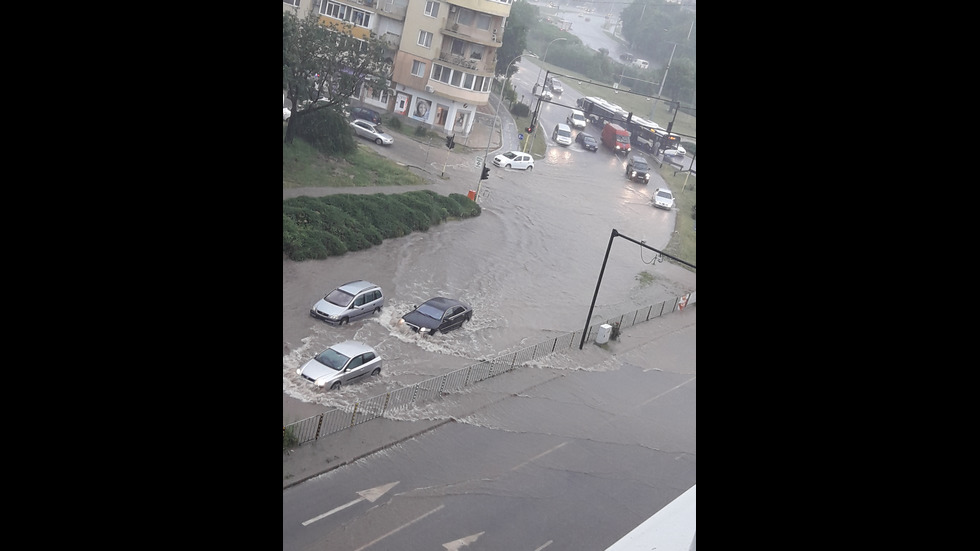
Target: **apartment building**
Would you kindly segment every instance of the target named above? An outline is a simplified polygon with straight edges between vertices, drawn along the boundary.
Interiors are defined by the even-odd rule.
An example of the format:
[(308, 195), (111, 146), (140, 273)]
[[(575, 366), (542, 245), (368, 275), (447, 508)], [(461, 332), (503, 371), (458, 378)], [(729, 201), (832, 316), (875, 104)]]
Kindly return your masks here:
[(449, 134), (469, 134), (475, 119), (477, 107), (488, 103), (497, 57), (512, 0), (283, 0), (285, 11), (292, 11), (299, 17), (304, 17), (313, 9), (319, 14), (322, 23), (328, 25), (334, 20), (353, 23), (355, 37), (369, 37), (372, 32), (386, 41), (389, 49), (386, 54), (391, 61), (390, 87), (375, 87), (369, 82), (363, 83), (354, 99), (366, 105), (411, 118)]

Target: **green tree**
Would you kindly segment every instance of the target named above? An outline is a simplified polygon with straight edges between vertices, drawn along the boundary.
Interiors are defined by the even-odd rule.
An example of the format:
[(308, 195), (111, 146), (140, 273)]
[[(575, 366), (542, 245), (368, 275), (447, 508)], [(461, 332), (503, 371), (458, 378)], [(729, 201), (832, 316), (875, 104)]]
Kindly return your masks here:
[(373, 79), (376, 84), (387, 85), (388, 66), (384, 57), (386, 43), (372, 34), (368, 41), (353, 37), (351, 24), (323, 25), (315, 9), (307, 17), (300, 19), (290, 12), (283, 12), (283, 87), (292, 104), (292, 112), (284, 137), (285, 142), (291, 143), (298, 127), (303, 125), (303, 119), (316, 111), (329, 110), (341, 113), (360, 84), (367, 78)]
[(512, 66), (504, 66), (526, 50), (528, 29), (536, 22), (538, 8), (523, 1), (516, 1), (512, 5), (506, 28), (502, 37), (502, 45), (497, 51), (497, 60), (494, 74), (503, 75), (508, 79), (516, 69)]
[(664, 87), (664, 94), (674, 99), (693, 102), (695, 86), (696, 62), (696, 42), (695, 13), (681, 8), (679, 4), (656, 2), (652, 0), (634, 0), (634, 2), (623, 9), (621, 15), (623, 36), (628, 40), (638, 57), (649, 60), (653, 66), (648, 73), (655, 76), (647, 79), (660, 82), (669, 60), (671, 65)]

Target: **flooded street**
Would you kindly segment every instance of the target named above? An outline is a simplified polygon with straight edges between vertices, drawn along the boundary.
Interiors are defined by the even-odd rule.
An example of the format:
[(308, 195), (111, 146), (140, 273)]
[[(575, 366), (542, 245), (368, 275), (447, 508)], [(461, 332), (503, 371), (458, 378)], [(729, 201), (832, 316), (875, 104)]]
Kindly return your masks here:
[[(469, 220), (444, 223), (425, 232), (383, 242), (380, 246), (320, 261), (283, 261), (283, 367), (284, 423), (294, 422), (335, 406), (343, 406), (469, 365), (478, 360), (496, 357), (584, 327), (612, 229), (661, 251), (668, 243), (677, 213), (651, 207), (650, 198), (658, 183), (634, 184), (623, 177), (624, 161), (607, 151), (585, 152), (577, 144), (569, 147), (550, 147), (544, 159), (538, 159), (532, 172), (492, 169), (481, 196), (482, 215)], [(696, 274), (667, 262), (652, 263), (655, 254), (621, 238), (613, 242), (591, 324), (696, 290)], [(350, 338), (373, 346), (384, 359), (382, 375), (333, 391), (317, 390), (300, 379), (295, 370), (324, 348)], [(342, 327), (333, 327), (309, 316), (309, 307), (333, 288), (361, 278), (382, 286), (386, 300), (382, 314)], [(424, 339), (397, 326), (399, 318), (418, 304), (438, 295), (458, 299), (474, 307), (473, 319), (458, 330)], [(471, 178), (465, 170), (435, 185), (437, 193), (465, 193), (478, 176), (474, 167)]]

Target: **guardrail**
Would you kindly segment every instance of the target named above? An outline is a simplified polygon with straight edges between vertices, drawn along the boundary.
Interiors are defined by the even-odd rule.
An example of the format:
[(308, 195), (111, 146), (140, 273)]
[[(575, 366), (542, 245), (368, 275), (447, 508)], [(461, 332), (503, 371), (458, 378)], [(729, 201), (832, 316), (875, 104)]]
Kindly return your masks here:
[[(444, 395), (460, 391), (469, 386), (523, 366), (527, 362), (573, 347), (581, 341), (581, 331), (574, 331), (500, 357), (484, 361), (390, 392), (357, 402), (352, 405), (327, 411), (283, 427), (284, 443), (288, 440), (290, 446), (300, 445), (380, 417), (384, 417), (385, 413), (403, 410)], [(621, 330), (684, 308), (696, 302), (696, 292), (659, 303), (589, 326), (585, 342), (593, 342), (599, 326), (603, 324), (618, 325)]]

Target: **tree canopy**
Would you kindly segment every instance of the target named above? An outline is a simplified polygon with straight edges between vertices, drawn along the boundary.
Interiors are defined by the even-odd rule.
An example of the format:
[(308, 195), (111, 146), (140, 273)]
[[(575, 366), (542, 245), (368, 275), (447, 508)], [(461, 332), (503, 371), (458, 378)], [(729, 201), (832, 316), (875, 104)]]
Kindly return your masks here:
[(526, 48), (527, 34), (532, 25), (536, 24), (539, 9), (523, 1), (515, 1), (511, 7), (510, 15), (507, 19), (507, 24), (502, 39), (502, 45), (497, 51), (497, 60), (495, 74), (509, 77), (516, 69), (512, 66), (504, 66), (522, 54)]
[(353, 25), (346, 23), (327, 26), (320, 22), (320, 16), (312, 9), (309, 15), (301, 19), (288, 12), (283, 12), (283, 87), (292, 104), (292, 112), (286, 132), (286, 141), (292, 141), (294, 124), (312, 112), (327, 109), (341, 112), (363, 81), (372, 80), (379, 86), (387, 87), (389, 67), (384, 55), (387, 44), (372, 33), (370, 38), (366, 40), (355, 38), (352, 33)]

